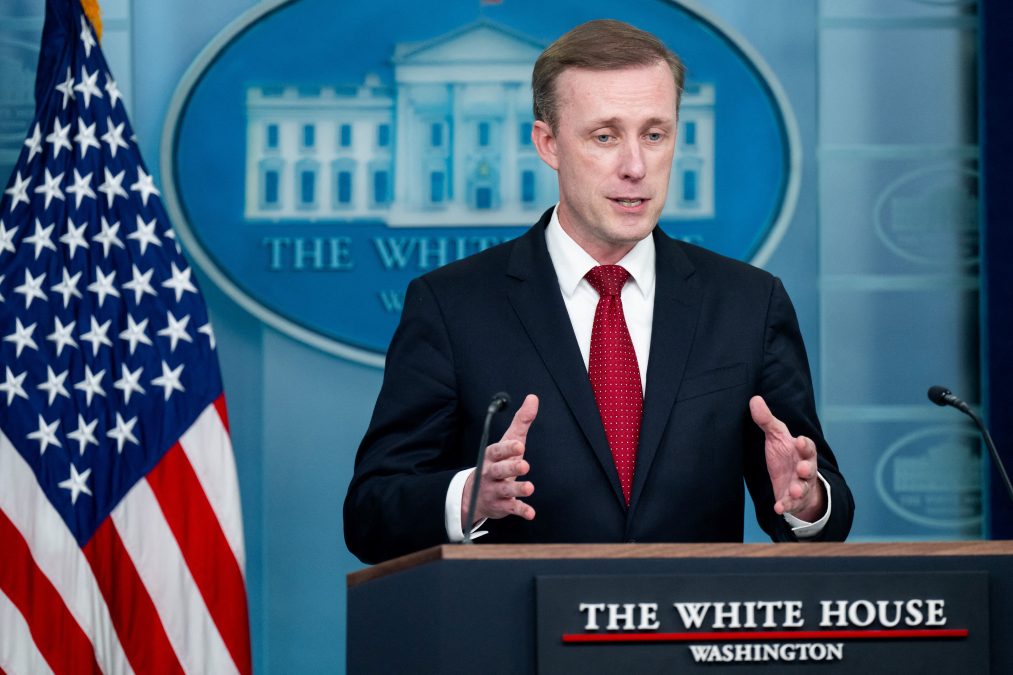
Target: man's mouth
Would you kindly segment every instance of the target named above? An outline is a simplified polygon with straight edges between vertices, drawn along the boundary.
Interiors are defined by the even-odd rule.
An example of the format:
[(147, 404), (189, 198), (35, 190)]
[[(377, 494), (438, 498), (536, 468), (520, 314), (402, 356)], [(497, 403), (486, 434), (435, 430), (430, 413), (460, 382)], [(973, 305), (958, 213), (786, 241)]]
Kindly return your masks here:
[(627, 207), (636, 207), (640, 205), (643, 201), (642, 199), (630, 199), (618, 198), (614, 200), (622, 206)]

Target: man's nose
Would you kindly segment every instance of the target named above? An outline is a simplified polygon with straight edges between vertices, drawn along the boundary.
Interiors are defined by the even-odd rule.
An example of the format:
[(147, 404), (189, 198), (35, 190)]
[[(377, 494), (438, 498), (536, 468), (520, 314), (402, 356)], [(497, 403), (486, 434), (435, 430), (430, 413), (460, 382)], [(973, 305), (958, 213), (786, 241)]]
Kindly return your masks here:
[(644, 151), (640, 144), (636, 142), (632, 142), (624, 145), (621, 157), (620, 173), (622, 178), (630, 180), (642, 180), (646, 174), (646, 167), (644, 155)]

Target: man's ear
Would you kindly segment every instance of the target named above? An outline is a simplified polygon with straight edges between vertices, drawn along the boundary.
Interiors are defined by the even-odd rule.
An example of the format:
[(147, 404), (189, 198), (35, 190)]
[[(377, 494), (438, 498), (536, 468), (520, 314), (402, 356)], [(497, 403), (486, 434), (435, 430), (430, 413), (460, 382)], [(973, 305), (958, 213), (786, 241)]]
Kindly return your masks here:
[(541, 159), (554, 170), (558, 170), (559, 166), (557, 151), (556, 139), (554, 133), (546, 122), (539, 120), (534, 122), (532, 129), (532, 141)]

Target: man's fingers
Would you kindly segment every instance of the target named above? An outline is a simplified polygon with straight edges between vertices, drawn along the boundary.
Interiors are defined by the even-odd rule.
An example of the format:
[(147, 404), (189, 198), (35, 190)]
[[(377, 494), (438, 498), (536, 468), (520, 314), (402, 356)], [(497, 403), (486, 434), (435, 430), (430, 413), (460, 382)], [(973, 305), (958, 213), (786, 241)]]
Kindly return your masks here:
[(527, 520), (533, 520), (535, 512), (531, 506), (517, 499), (507, 502), (503, 502), (503, 508), (496, 514), (491, 517), (496, 518), (500, 518), (512, 515), (519, 516)]
[(528, 497), (534, 492), (533, 484), (529, 482), (511, 481), (498, 482), (494, 488), (497, 492), (499, 498), (504, 500)]
[(524, 453), (524, 444), (518, 441), (503, 441), (488, 446), (485, 457), (486, 462), (495, 463), (504, 461), (514, 457), (521, 457)]
[(514, 500), (512, 504), (511, 513), (527, 520), (532, 520), (535, 516), (535, 510), (529, 505), (519, 500)]
[(765, 428), (773, 418), (773, 416), (763, 398), (757, 395), (752, 397), (749, 401), (750, 412), (753, 420), (760, 428)]
[(813, 515), (813, 513), (802, 515), (802, 512), (814, 503), (822, 503), (822, 486), (818, 478), (815, 478), (816, 472), (814, 468), (813, 473), (814, 479), (805, 479), (801, 478), (794, 480), (789, 484), (785, 493), (776, 501), (774, 509), (777, 514), (792, 513), (806, 521), (815, 521), (822, 513), (822, 509)]
[(800, 479), (808, 481), (814, 478), (817, 472), (817, 465), (815, 461), (807, 460), (801, 460), (796, 466), (796, 472)]
[(502, 461), (496, 462), (489, 465), (485, 475), (495, 480), (503, 480), (513, 478), (527, 474), (530, 469), (529, 463), (522, 459), (508, 459)]
[(519, 441), (524, 444), (529, 429), (534, 420), (537, 415), (539, 402), (537, 396), (530, 394), (525, 397), (522, 404), (515, 414), (510, 425), (502, 437), (501, 442), (511, 440)]
[(776, 501), (774, 511), (780, 515), (789, 512), (798, 507), (808, 490), (803, 482), (792, 482), (789, 486), (786, 494)]
[(813, 460), (817, 455), (817, 449), (815, 443), (810, 439), (804, 436), (800, 436), (795, 439), (795, 446), (801, 459), (806, 460)]
[(531, 521), (535, 516), (534, 509), (520, 500), (533, 494), (535, 488), (531, 482), (514, 480), (529, 473), (530, 465), (523, 458), (527, 433), (537, 414), (538, 408), (538, 397), (528, 394), (513, 417), (510, 425), (500, 441), (487, 446), (482, 473), (483, 477), (476, 512), (477, 517), (501, 518), (512, 514)]
[(482, 516), (496, 519), (515, 514), (528, 520), (534, 519), (535, 511), (531, 506), (520, 500), (532, 495), (535, 487), (529, 482), (504, 481), (494, 483), (488, 490), (483, 489), (487, 493), (486, 500), (487, 506), (483, 511)]
[(779, 435), (787, 433), (787, 429), (786, 425), (773, 415), (763, 398), (760, 396), (753, 396), (749, 402), (750, 413), (754, 422), (763, 430), (765, 434), (772, 434)]

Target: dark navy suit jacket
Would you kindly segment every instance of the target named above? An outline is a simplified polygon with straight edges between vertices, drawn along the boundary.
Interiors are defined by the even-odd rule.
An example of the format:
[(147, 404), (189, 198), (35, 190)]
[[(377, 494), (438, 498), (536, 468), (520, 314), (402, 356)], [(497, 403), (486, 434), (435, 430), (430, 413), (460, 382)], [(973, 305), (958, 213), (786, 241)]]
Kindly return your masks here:
[(850, 529), (855, 504), (817, 420), (808, 361), (792, 304), (778, 279), (754, 267), (672, 239), (656, 228), (656, 293), (641, 435), (630, 505), (626, 506), (587, 374), (543, 237), (550, 211), (530, 231), (516, 239), (413, 280), (407, 291), (401, 321), (388, 351), (384, 380), (369, 428), (359, 448), (344, 508), (345, 540), (351, 552), (366, 562), (373, 563), (447, 541), (443, 511), (449, 482), (460, 469), (474, 465), (485, 412), (492, 394), (505, 390), (513, 399), (511, 410), (498, 416), (490, 438), (499, 439), (526, 393), (537, 394), (541, 402), (525, 448), (535, 492), (527, 501), (538, 512), (533, 522), (514, 517), (487, 522), (481, 542), (684, 542), (742, 541), (745, 484), (754, 500), (758, 523), (776, 542), (795, 539), (789, 526), (773, 510), (774, 500), (764, 458), (763, 434), (751, 420), (747, 401), (759, 393), (793, 434), (810, 436), (817, 445), (820, 472), (830, 485), (833, 504), (829, 521), (818, 539), (843, 540)]

